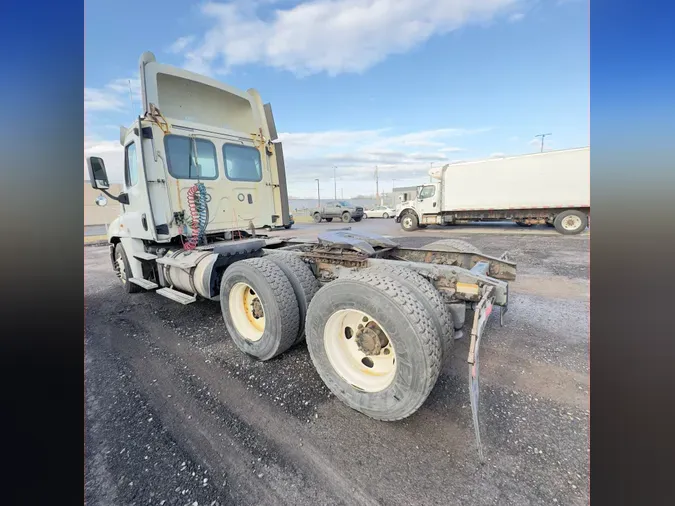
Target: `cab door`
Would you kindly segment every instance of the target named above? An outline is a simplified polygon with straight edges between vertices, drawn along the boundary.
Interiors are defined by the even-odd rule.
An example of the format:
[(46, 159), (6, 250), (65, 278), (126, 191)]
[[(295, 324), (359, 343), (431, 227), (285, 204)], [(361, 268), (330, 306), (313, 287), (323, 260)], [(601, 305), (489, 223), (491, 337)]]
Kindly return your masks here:
[(128, 204), (122, 204), (122, 213), (120, 219), (121, 227), (133, 238), (152, 240), (157, 240), (155, 225), (151, 210), (140, 138), (132, 128), (130, 134), (126, 137), (124, 151), (124, 191), (128, 198)]
[(425, 185), (421, 187), (418, 192), (416, 207), (421, 215), (428, 214), (436, 214), (440, 212), (440, 208), (438, 204), (438, 193), (436, 183), (431, 185)]

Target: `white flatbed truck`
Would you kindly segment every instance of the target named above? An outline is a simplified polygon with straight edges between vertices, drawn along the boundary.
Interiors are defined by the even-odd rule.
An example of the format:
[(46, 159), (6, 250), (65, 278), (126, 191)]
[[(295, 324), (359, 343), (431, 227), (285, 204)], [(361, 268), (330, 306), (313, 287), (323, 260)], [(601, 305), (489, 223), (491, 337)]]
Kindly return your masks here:
[(440, 169), (429, 171), (436, 182), (419, 186), (416, 199), (404, 203), (397, 208), (396, 220), (406, 232), (432, 224), (447, 225), (477, 221), (513, 221), (522, 226), (545, 224), (552, 226), (561, 234), (571, 235), (583, 232), (588, 226), (590, 211), (590, 147), (577, 148), (516, 156), (447, 164)]
[(516, 266), (505, 254), (498, 258), (485, 255), (467, 243), (445, 240), (423, 249), (405, 248), (388, 238), (341, 229), (320, 234), (315, 242), (286, 240), (258, 233), (261, 228), (283, 219), (277, 213), (286, 192), (283, 158), (271, 113), (254, 90), (240, 91), (206, 77), (155, 62), (153, 53), (144, 53), (139, 59), (144, 113), (128, 128), (122, 128), (120, 142), (125, 148), (125, 181), (121, 195), (111, 195), (104, 161), (96, 156), (87, 158), (92, 187), (121, 202), (121, 214), (109, 227), (108, 237), (112, 266), (126, 292), (153, 292), (185, 305), (201, 300), (220, 301), (226, 332), (241, 351), (266, 362), (305, 340), (315, 369), (330, 390), (349, 407), (377, 420), (392, 421), (410, 416), (423, 404), (437, 381), (443, 360), (450, 354), (454, 340), (461, 337), (468, 311), (472, 311), (469, 356), (469, 391), (480, 458), (483, 463), (478, 421), (479, 351), (485, 323), (496, 305), (504, 316), (509, 300), (508, 281), (515, 280)]

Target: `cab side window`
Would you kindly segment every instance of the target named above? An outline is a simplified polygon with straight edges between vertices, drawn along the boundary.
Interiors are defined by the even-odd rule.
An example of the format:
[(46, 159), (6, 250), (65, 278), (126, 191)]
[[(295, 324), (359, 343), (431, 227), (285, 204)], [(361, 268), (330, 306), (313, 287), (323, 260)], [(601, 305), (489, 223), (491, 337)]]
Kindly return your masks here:
[(425, 186), (421, 191), (419, 197), (421, 199), (429, 198), (434, 196), (435, 192), (435, 187), (433, 186)]
[(131, 187), (135, 186), (138, 182), (138, 161), (135, 143), (128, 144), (125, 149), (125, 183), (127, 187)]

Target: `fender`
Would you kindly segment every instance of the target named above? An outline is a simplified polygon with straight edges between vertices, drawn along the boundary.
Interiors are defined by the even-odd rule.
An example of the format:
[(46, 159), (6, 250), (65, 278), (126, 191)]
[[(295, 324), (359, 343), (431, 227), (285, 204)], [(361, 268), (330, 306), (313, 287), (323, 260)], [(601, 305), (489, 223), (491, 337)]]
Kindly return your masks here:
[(419, 218), (419, 214), (413, 206), (407, 205), (406, 205), (399, 211), (395, 217), (395, 219), (396, 223), (400, 223), (402, 216), (410, 212), (413, 213), (418, 216), (418, 220)]
[(118, 242), (122, 238), (130, 238), (130, 233), (127, 227), (121, 222), (121, 217), (117, 216), (109, 225), (107, 234), (108, 238), (108, 243), (112, 244)]

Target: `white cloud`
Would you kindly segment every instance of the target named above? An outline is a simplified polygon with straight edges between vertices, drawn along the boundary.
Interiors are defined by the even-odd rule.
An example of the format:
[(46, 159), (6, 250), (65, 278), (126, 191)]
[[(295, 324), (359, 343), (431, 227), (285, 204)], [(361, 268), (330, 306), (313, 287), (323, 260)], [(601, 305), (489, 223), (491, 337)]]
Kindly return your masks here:
[(209, 2), (202, 6), (202, 13), (214, 23), (196, 46), (185, 54), (185, 68), (202, 73), (213, 73), (214, 66), (226, 69), (232, 66), (247, 64), (262, 64), (304, 75), (326, 72), (331, 75), (348, 72), (362, 72), (394, 54), (403, 54), (434, 36), (445, 34), (466, 26), (486, 23), (503, 14), (507, 15), (519, 0), (310, 0), (291, 7), (281, 6), (263, 20), (257, 13), (255, 3), (241, 1), (226, 3)]
[(495, 152), (490, 155), (489, 158), (504, 158), (506, 155), (504, 153), (500, 152)]
[(172, 44), (167, 48), (167, 52), (177, 54), (175, 53), (180, 53), (184, 51), (195, 39), (194, 34), (189, 36), (185, 36), (178, 39)]
[(86, 161), (86, 157), (91, 156), (97, 156), (103, 159), (106, 167), (106, 171), (110, 182), (114, 182), (119, 183), (123, 181), (124, 152), (123, 148), (118, 141), (106, 140), (95, 138), (84, 138), (84, 177), (88, 180), (88, 171)]
[(515, 13), (511, 15), (510, 15), (508, 19), (512, 23), (520, 21), (525, 17), (525, 14), (521, 13)]
[(140, 109), (141, 93), (140, 79), (137, 76), (132, 78), (119, 78), (112, 81), (101, 88), (85, 88), (84, 93), (84, 101), (85, 113), (99, 111), (127, 111), (131, 110), (131, 102), (133, 98), (133, 110)]
[(490, 128), (463, 129), (459, 127), (394, 134), (388, 129), (349, 131), (331, 131), (308, 133), (282, 133), (278, 136), (283, 144), (289, 189), (290, 193), (311, 198), (316, 194), (316, 178), (320, 179), (322, 193), (333, 188), (333, 166), (337, 166), (338, 188), (344, 188), (345, 196), (375, 192), (374, 170), (377, 165), (382, 184), (380, 191), (390, 187), (395, 178), (397, 186), (413, 185), (427, 181), (431, 163), (435, 167), (454, 161), (447, 156), (452, 153), (465, 150), (448, 143), (464, 136), (487, 132)]

